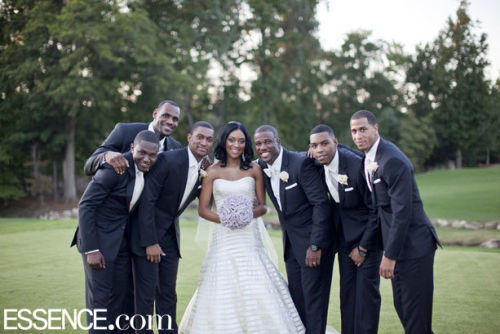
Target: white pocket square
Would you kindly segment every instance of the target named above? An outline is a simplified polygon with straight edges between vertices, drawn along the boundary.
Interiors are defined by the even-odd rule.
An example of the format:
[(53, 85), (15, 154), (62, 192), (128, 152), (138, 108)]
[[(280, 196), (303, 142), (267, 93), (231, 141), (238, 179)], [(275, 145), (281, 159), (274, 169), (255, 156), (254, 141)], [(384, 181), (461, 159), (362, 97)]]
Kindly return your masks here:
[(197, 189), (201, 189), (202, 187), (202, 185), (199, 185)]
[(348, 187), (350, 188), (345, 188), (345, 192), (349, 192), (354, 190), (354, 187)]
[(297, 183), (295, 183), (289, 186), (285, 187), (285, 190), (288, 190), (297, 186)]
[(373, 181), (375, 182), (372, 183), (376, 184), (381, 182), (381, 179), (379, 178)]

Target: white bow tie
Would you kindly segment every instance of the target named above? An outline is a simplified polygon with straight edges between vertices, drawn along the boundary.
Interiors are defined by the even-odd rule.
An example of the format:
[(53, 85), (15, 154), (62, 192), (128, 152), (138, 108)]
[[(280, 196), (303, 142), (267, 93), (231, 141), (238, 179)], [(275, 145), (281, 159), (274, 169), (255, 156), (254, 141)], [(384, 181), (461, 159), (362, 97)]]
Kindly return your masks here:
[(278, 171), (273, 168), (266, 168), (262, 170), (264, 171), (264, 173), (270, 178), (271, 178), (275, 175), (278, 175), (279, 173), (279, 171)]

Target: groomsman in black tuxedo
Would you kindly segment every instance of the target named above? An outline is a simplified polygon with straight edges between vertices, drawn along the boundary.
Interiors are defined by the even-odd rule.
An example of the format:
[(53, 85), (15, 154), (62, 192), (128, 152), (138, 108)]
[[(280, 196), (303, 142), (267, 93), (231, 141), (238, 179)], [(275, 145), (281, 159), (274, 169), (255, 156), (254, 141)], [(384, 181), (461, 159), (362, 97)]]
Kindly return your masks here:
[(353, 140), (359, 149), (365, 152), (364, 167), (365, 178), (377, 208), (378, 217), (381, 228), (384, 254), (379, 269), (380, 275), (392, 281), (394, 304), (399, 317), (406, 333), (424, 334), (432, 333), (433, 279), (433, 268), (436, 245), (440, 245), (436, 232), (424, 210), (415, 179), (413, 165), (397, 146), (379, 136), (378, 127), (375, 116), (370, 111), (362, 110), (354, 113), (350, 120), (350, 127)]
[[(153, 314), (153, 296), (156, 302), (156, 314), (162, 316), (168, 315), (172, 321), (173, 329), (177, 332), (177, 325), (175, 319), (177, 298), (175, 289), (180, 252), (180, 242), (179, 217), (190, 202), (200, 195), (202, 172), (200, 168), (206, 158), (214, 142), (214, 128), (209, 122), (200, 121), (195, 123), (187, 136), (188, 146), (184, 149), (165, 152), (159, 154), (158, 161), (148, 177), (140, 209), (140, 221), (137, 227), (138, 232), (131, 235), (136, 236), (140, 239), (132, 244), (135, 283), (136, 287), (136, 312), (140, 314)], [(164, 317), (162, 327), (168, 330), (168, 317)]]
[(182, 148), (181, 144), (171, 137), (178, 125), (180, 113), (180, 108), (174, 101), (166, 100), (161, 102), (153, 112), (153, 121), (149, 123), (117, 123), (114, 129), (105, 140), (102, 144), (86, 161), (84, 167), (85, 174), (90, 176), (95, 174), (98, 169), (105, 163), (112, 166), (117, 173), (123, 173), (129, 166), (127, 160), (123, 157), (122, 153), (127, 152), (133, 140), (138, 133), (143, 130), (149, 130), (155, 132), (160, 142), (160, 148), (159, 152)]
[(377, 333), (379, 320), (381, 298), (379, 291), (380, 276), (379, 269), (382, 254), (378, 244), (378, 233), (377, 218), (371, 202), (371, 196), (363, 175), (362, 157), (339, 145), (332, 129), (326, 125), (318, 125), (310, 131), (310, 150), (319, 164), (319, 172), (330, 193), (331, 206), (337, 232), (337, 243), (340, 277), (340, 294), (341, 330), (342, 334), (360, 334)]
[(327, 190), (314, 164), (314, 160), (301, 153), (292, 152), (283, 148), (275, 128), (269, 125), (263, 125), (256, 130), (254, 136), (256, 151), (259, 156), (258, 164), (262, 167), (264, 174), (265, 188), (278, 213), (283, 234), (284, 256), (291, 296), (308, 334), (317, 333), (325, 334), (334, 255), (333, 248), (333, 225), (330, 218), (330, 210)]
[[(129, 152), (122, 155), (130, 165), (123, 174), (117, 174), (110, 166), (106, 165), (96, 173), (83, 195), (79, 204), (79, 222), (71, 246), (76, 245), (83, 258), (86, 287), (86, 304), (88, 309), (107, 309), (106, 329), (111, 323), (114, 327), (116, 317), (121, 314), (126, 314), (130, 316), (131, 310), (124, 305), (129, 305), (131, 279), (130, 257), (128, 247), (127, 232), (130, 222), (137, 214), (136, 208), (144, 186), (144, 175), (156, 161), (159, 146), (157, 137), (152, 132), (145, 130), (136, 135)], [(89, 316), (88, 320), (89, 324), (94, 320)], [(127, 323), (121, 328), (129, 328)], [(89, 333), (96, 332), (92, 328)]]

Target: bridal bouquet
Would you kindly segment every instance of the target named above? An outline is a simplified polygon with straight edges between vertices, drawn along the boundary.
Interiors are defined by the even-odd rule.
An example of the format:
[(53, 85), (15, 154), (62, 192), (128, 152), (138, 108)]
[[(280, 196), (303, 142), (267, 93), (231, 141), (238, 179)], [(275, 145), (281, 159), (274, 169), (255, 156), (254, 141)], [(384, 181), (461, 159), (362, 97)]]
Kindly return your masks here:
[(253, 205), (251, 200), (247, 197), (243, 195), (239, 194), (234, 194), (226, 198), (218, 210), (219, 217), (222, 225), (231, 229), (239, 229), (244, 227), (250, 223), (253, 217)]

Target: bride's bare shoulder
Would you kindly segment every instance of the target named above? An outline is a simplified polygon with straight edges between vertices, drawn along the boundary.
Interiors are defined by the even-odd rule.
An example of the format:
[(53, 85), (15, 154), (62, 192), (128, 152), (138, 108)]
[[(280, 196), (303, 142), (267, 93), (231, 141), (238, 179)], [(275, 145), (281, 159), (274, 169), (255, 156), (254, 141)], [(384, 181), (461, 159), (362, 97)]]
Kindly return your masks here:
[(208, 167), (206, 171), (207, 171), (208, 176), (214, 178), (220, 174), (222, 168), (221, 167), (221, 162), (219, 161), (215, 163)]

